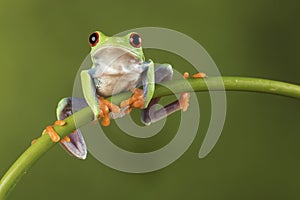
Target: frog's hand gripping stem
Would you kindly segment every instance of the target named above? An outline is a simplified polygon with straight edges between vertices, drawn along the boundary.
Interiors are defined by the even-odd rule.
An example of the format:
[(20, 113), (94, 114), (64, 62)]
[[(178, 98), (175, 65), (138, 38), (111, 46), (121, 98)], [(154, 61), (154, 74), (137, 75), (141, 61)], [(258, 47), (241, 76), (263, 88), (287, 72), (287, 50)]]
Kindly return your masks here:
[[(155, 79), (154, 64), (152, 60), (147, 61), (149, 62), (143, 62), (141, 66), (143, 70), (141, 77), (142, 82), (143, 90), (136, 88), (131, 89), (131, 90), (133, 94), (130, 98), (121, 102), (120, 105), (121, 109), (127, 114), (133, 109), (131, 108), (138, 108), (142, 109), (146, 108), (151, 101), (152, 98), (154, 93), (155, 85)], [(112, 118), (117, 118), (123, 116), (124, 116), (122, 112), (117, 115), (112, 115)]]

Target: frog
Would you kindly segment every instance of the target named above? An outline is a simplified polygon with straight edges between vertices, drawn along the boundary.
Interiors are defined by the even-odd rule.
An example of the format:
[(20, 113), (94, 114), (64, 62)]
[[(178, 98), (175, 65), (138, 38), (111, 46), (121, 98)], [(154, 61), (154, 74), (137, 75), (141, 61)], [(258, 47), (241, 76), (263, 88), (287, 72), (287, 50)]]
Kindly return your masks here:
[[(91, 108), (95, 122), (100, 119), (103, 126), (109, 126), (110, 120), (122, 117), (129, 113), (134, 108), (142, 109), (142, 114), (141, 121), (147, 126), (158, 121), (179, 110), (187, 111), (190, 94), (187, 92), (183, 92), (179, 99), (163, 107), (155, 109), (161, 97), (153, 98), (156, 83), (160, 83), (172, 80), (173, 74), (173, 70), (171, 64), (164, 64), (154, 63), (151, 59), (146, 60), (143, 52), (141, 36), (134, 31), (122, 36), (108, 36), (100, 31), (95, 31), (90, 35), (88, 39), (91, 49), (90, 53), (92, 64), (91, 68), (86, 70), (82, 70), (80, 74), (84, 98), (66, 97), (59, 101), (56, 111), (57, 119), (54, 125), (64, 126), (67, 123), (63, 120), (75, 112), (87, 106)], [(63, 148), (73, 156), (80, 159), (86, 159), (87, 153), (87, 149), (85, 141), (79, 128), (77, 129), (64, 138), (60, 139), (60, 137), (55, 131), (53, 125), (46, 127), (46, 132), (54, 142), (59, 142)], [(122, 101), (119, 106), (113, 104), (104, 98), (124, 92), (132, 91), (132, 95), (129, 99)], [(203, 78), (207, 76), (203, 73), (197, 73), (192, 78)], [(183, 77), (188, 79), (189, 75), (186, 71)]]

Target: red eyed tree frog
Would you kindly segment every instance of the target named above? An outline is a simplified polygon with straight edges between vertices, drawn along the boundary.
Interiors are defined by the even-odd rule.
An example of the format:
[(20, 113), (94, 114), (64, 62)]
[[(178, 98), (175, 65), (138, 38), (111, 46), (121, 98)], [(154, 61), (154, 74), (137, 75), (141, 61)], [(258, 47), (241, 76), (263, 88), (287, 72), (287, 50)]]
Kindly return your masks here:
[[(123, 116), (133, 108), (142, 108), (142, 120), (144, 124), (149, 125), (180, 109), (187, 110), (189, 98), (189, 93), (182, 93), (180, 99), (160, 109), (150, 109), (159, 102), (159, 98), (152, 98), (154, 91), (155, 83), (171, 80), (173, 73), (171, 65), (167, 64), (156, 64), (151, 60), (145, 61), (142, 46), (142, 40), (139, 34), (133, 32), (121, 37), (109, 37), (99, 31), (90, 34), (89, 41), (91, 48), (90, 54), (93, 64), (89, 70), (82, 70), (81, 76), (84, 99), (70, 97), (64, 98), (58, 103), (57, 112), (57, 120), (54, 124), (63, 126), (66, 123), (62, 120), (71, 115), (73, 111), (78, 111), (84, 107), (88, 106), (92, 109), (95, 121), (102, 118), (102, 125), (108, 126), (110, 122), (110, 118), (114, 119)], [(87, 154), (87, 150), (85, 142), (79, 129), (78, 129), (61, 140), (59, 136), (54, 130), (52, 126), (47, 126), (46, 131), (54, 142), (59, 142), (72, 155), (80, 159), (85, 159)], [(121, 103), (120, 106), (114, 105), (103, 98), (130, 90), (134, 93), (131, 98)], [(199, 73), (192, 77), (199, 78), (205, 77), (205, 73)], [(186, 72), (183, 77), (187, 78), (189, 76)], [(136, 88), (142, 85), (143, 90)]]

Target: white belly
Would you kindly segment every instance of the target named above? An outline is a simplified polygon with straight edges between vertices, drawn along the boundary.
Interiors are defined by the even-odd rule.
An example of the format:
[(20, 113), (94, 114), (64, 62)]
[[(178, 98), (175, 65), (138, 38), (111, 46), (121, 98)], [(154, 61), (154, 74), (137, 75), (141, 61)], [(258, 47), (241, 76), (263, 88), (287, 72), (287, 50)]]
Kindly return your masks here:
[(97, 51), (94, 55), (94, 66), (92, 75), (96, 88), (97, 94), (104, 97), (109, 96), (123, 92), (131, 89), (136, 87), (140, 83), (141, 79), (141, 75), (143, 71), (143, 61), (137, 58), (134, 54), (127, 50), (122, 48), (108, 47)]
[(94, 80), (97, 92), (98, 95), (106, 97), (133, 89), (134, 88), (141, 82), (141, 78), (140, 74), (128, 74), (124, 75), (106, 76), (105, 75), (100, 78), (95, 78)]

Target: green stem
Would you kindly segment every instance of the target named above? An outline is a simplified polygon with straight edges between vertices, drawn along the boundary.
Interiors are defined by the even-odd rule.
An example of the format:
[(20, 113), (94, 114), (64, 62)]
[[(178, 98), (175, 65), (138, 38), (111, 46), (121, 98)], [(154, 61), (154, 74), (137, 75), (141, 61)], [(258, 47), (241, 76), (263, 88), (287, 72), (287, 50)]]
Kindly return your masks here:
[[(235, 77), (210, 77), (212, 78), (199, 79), (177, 80), (173, 80), (164, 84), (164, 86), (156, 86), (154, 97), (172, 95), (170, 94), (176, 93), (193, 91), (197, 92), (204, 91), (208, 91), (208, 86), (210, 91), (226, 90), (239, 91), (246, 91), (267, 93), (290, 97), (300, 99), (300, 86), (293, 84), (257, 78)], [(41, 135), (35, 143), (28, 148), (15, 162), (1, 179), (0, 184), (0, 200), (5, 199), (17, 183), (22, 177), (40, 157), (56, 144), (52, 142), (48, 135)], [(93, 113), (88, 106), (72, 115), (64, 120), (68, 123), (64, 127), (55, 126), (54, 128), (62, 138), (77, 128), (92, 121), (93, 119)], [(127, 92), (115, 96), (111, 99), (113, 103), (118, 104), (123, 100), (128, 98), (131, 94)], [(76, 116), (76, 128), (74, 122), (74, 116)]]

